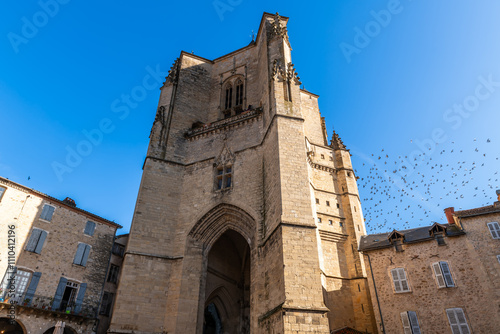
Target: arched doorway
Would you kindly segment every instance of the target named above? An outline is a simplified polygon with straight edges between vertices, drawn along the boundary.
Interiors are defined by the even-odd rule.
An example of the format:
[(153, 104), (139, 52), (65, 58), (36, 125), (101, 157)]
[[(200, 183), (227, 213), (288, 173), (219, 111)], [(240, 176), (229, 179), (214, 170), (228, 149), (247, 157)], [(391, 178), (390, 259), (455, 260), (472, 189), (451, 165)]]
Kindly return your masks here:
[(25, 332), (22, 326), (16, 321), (13, 323), (10, 322), (12, 321), (8, 318), (0, 318), (0, 332), (4, 334), (25, 334)]
[(222, 234), (212, 246), (208, 254), (207, 273), (206, 277), (205, 294), (206, 298), (205, 305), (203, 332), (205, 334), (240, 333), (244, 334), (249, 332), (250, 302), (250, 248), (248, 242), (239, 233), (229, 229)]

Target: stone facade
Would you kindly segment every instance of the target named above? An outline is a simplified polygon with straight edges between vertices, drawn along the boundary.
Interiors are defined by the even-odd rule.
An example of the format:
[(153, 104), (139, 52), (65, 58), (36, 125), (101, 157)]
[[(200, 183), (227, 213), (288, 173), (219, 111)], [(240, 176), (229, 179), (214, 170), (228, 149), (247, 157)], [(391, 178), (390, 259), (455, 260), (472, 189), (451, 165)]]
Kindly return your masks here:
[[(2, 276), (2, 290), (0, 298), (0, 318), (4, 321), (11, 313), (25, 334), (43, 334), (60, 320), (66, 322), (66, 328), (74, 333), (90, 333), (95, 330), (97, 310), (99, 306), (115, 233), (120, 226), (112, 222), (80, 209), (69, 199), (61, 201), (6, 179), (0, 177), (0, 234), (4, 237), (0, 238), (0, 272)], [(18, 268), (14, 283), (8, 284), (8, 279), (12, 274), (14, 267)]]
[[(368, 264), (369, 289), (374, 303), (374, 311), (380, 331), (385, 327), (385, 333), (403, 333), (404, 325), (401, 313), (408, 312), (415, 312), (419, 328), (422, 333), (496, 333), (500, 327), (499, 297), (500, 291), (500, 261), (497, 257), (500, 253), (500, 232), (495, 240), (488, 227), (488, 223), (500, 222), (500, 201), (487, 207), (456, 212), (451, 208), (445, 209), (449, 224), (436, 224), (426, 227), (389, 233), (369, 235), (362, 237), (360, 247)], [(404, 270), (408, 289), (394, 282), (394, 272), (398, 268)], [(458, 324), (462, 331), (457, 329), (453, 315), (449, 314), (451, 309), (460, 309), (460, 314), (455, 313), (458, 318), (463, 317)], [(406, 329), (405, 333), (421, 333)], [(451, 278), (447, 279), (446, 271), (450, 272)]]
[(183, 51), (173, 65), (161, 91), (157, 113), (151, 132), (149, 146), (111, 321), (109, 333), (322, 333), (349, 328), (371, 333), (376, 330), (367, 283), (364, 259), (357, 251), (357, 245), (365, 230), (356, 181), (349, 152), (335, 133), (329, 146), (326, 130), (318, 106), (318, 96), (300, 88), (300, 82), (291, 60), (291, 50), (286, 27), (289, 18), (264, 13), (255, 42), (212, 61)]

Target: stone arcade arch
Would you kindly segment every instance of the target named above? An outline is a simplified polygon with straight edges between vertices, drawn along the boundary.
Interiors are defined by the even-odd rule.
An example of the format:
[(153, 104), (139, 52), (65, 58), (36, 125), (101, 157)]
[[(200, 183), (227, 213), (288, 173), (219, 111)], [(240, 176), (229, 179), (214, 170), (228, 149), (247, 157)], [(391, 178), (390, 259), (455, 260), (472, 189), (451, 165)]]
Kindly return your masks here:
[(23, 324), (18, 321), (14, 324), (11, 323), (9, 318), (0, 318), (0, 331), (4, 334), (26, 334), (27, 332), (23, 325)]
[[(186, 254), (191, 254), (194, 261), (201, 264), (200, 281), (198, 301), (197, 333), (213, 334), (224, 333), (250, 333), (251, 284), (252, 252), (255, 244), (256, 226), (255, 219), (245, 211), (233, 205), (227, 204), (219, 204), (202, 217), (195, 225), (189, 234), (187, 245)], [(190, 265), (186, 261), (185, 268)]]

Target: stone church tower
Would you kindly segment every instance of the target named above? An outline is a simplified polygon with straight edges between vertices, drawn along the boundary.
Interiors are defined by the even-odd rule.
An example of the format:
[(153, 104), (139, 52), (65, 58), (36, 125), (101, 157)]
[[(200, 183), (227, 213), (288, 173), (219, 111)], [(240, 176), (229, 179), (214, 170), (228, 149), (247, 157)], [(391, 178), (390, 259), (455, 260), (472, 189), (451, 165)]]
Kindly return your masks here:
[(161, 91), (159, 105), (153, 127), (114, 308), (110, 333), (325, 333), (346, 327), (369, 333), (376, 332), (366, 281), (365, 265), (357, 250), (359, 240), (365, 230), (358, 192), (349, 152), (335, 132), (329, 146), (325, 126), (318, 108), (318, 96), (303, 89), (291, 59), (291, 49), (286, 28), (288, 17), (264, 13), (256, 39), (245, 47), (213, 60), (183, 52), (173, 65)]

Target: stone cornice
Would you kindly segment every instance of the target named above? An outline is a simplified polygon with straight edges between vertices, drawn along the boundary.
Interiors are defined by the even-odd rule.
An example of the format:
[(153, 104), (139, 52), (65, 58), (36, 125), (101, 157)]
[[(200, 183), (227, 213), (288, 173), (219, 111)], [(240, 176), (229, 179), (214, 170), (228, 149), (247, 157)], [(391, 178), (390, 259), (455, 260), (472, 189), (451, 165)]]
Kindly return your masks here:
[(192, 140), (201, 137), (218, 132), (222, 130), (226, 130), (238, 126), (254, 121), (259, 118), (262, 114), (263, 109), (261, 107), (247, 111), (235, 116), (210, 123), (195, 129), (188, 130), (185, 135), (188, 140)]
[(310, 156), (311, 156), (311, 154), (307, 154), (307, 158), (308, 162), (311, 166), (313, 168), (320, 170), (326, 171), (331, 173), (335, 172), (335, 168), (328, 166), (320, 164), (313, 162)]

